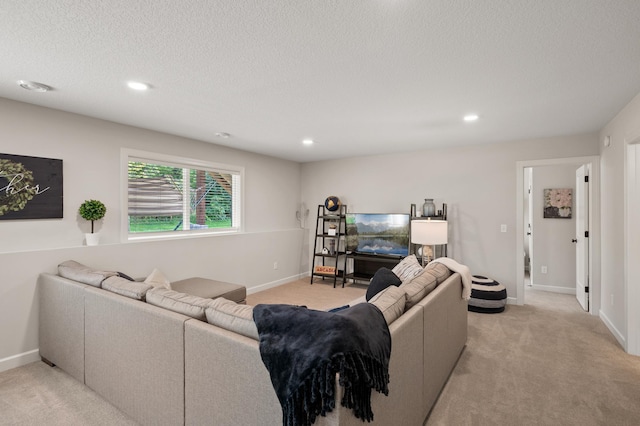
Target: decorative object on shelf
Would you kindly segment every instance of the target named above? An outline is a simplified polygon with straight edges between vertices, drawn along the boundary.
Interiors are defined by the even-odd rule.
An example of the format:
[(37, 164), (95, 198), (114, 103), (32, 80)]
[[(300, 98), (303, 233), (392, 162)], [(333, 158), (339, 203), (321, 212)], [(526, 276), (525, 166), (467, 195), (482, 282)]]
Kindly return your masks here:
[(448, 222), (444, 220), (434, 220), (428, 219), (426, 220), (413, 220), (411, 223), (411, 242), (414, 244), (419, 244), (423, 246), (422, 251), (422, 260), (424, 265), (434, 259), (430, 258), (432, 255), (427, 258), (425, 264), (426, 246), (432, 246), (446, 244), (448, 243)]
[(94, 232), (94, 222), (103, 218), (106, 213), (106, 207), (100, 200), (86, 200), (81, 205), (79, 209), (79, 214), (83, 219), (91, 221), (91, 234), (85, 234), (86, 244), (89, 245), (97, 245), (99, 241), (99, 234)]
[(425, 199), (425, 201), (422, 207), (422, 216), (427, 217), (432, 217), (436, 216), (436, 207), (434, 202), (433, 199)]
[(338, 197), (334, 196), (330, 196), (326, 198), (324, 205), (326, 209), (330, 212), (337, 212), (340, 207), (341, 203)]
[(315, 265), (313, 270), (314, 274), (327, 275), (335, 275), (336, 271), (336, 270), (335, 266), (321, 265)]
[(46, 219), (63, 217), (63, 173), (62, 160), (56, 159), (5, 154), (0, 154), (0, 220)]
[(544, 189), (544, 212), (543, 217), (547, 218), (572, 219), (572, 188), (567, 188), (565, 189)]
[(328, 235), (331, 236), (335, 236), (337, 231), (337, 225), (333, 224), (332, 223), (329, 227), (328, 231)]

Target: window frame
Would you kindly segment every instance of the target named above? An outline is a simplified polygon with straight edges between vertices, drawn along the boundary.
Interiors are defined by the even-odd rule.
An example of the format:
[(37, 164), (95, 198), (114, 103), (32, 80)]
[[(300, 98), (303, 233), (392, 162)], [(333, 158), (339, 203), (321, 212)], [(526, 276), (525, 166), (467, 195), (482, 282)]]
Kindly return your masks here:
[[(152, 240), (169, 240), (179, 238), (190, 238), (208, 236), (237, 234), (244, 233), (244, 184), (245, 180), (244, 167), (208, 161), (132, 149), (122, 148), (121, 153), (121, 233), (121, 241), (126, 242)], [(241, 211), (236, 217), (240, 223), (238, 227), (228, 228), (216, 228), (181, 230), (166, 232), (129, 233), (128, 184), (128, 165), (130, 161), (136, 161), (160, 164), (172, 167), (207, 170), (230, 174), (239, 176), (239, 195), (232, 201), (235, 207)]]

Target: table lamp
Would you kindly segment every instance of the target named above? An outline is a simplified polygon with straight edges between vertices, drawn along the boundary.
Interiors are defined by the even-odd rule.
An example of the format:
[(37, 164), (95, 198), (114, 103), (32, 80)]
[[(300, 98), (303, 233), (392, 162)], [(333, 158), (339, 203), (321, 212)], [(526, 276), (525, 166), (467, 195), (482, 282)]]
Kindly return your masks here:
[[(411, 242), (414, 244), (418, 244), (422, 245), (422, 264), (426, 266), (425, 259), (425, 246), (432, 246), (446, 244), (448, 243), (448, 222), (444, 220), (428, 220), (415, 220), (411, 221)], [(432, 252), (435, 253), (435, 246)], [(434, 259), (428, 259), (427, 262), (432, 260)]]

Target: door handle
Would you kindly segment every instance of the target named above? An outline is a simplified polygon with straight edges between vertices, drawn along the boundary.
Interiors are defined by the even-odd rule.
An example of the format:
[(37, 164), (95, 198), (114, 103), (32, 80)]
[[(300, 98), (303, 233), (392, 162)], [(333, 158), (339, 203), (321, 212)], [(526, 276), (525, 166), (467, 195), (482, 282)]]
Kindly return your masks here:
[(572, 243), (576, 243), (579, 241), (576, 239), (572, 239)]

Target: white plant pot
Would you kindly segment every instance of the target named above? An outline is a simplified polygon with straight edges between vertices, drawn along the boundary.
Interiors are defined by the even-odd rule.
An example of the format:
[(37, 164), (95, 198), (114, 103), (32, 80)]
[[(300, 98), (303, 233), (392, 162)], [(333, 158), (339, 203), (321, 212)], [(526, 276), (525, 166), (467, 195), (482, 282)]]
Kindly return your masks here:
[(99, 241), (99, 234), (97, 233), (86, 233), (85, 236), (86, 245), (89, 246), (93, 246), (98, 245)]

